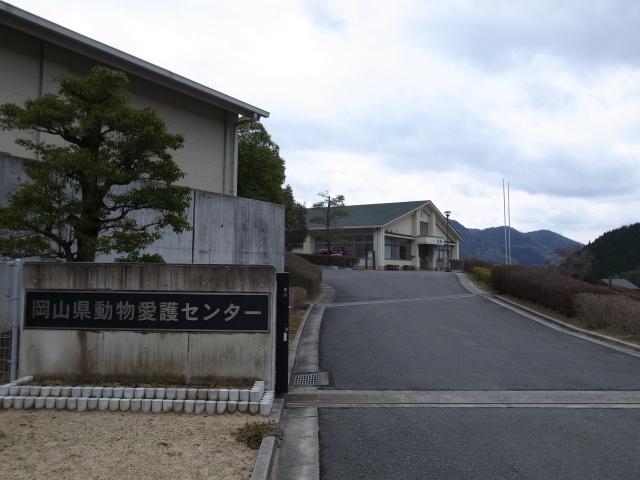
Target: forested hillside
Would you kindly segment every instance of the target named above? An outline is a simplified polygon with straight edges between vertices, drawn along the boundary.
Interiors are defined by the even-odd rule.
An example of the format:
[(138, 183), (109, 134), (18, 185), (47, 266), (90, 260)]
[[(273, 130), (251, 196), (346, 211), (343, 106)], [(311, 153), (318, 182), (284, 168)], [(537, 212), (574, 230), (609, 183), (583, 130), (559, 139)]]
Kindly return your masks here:
[(587, 246), (594, 256), (594, 262), (593, 267), (588, 279), (593, 281), (635, 270), (640, 269), (640, 223), (631, 224), (605, 233)]

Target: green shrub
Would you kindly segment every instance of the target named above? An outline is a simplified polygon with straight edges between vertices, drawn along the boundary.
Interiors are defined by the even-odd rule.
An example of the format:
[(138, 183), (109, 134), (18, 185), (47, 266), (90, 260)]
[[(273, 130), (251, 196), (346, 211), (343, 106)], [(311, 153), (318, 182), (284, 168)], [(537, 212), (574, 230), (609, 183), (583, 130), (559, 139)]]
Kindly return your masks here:
[(350, 267), (356, 266), (359, 263), (360, 259), (355, 257), (350, 257), (334, 256), (326, 255), (304, 254), (297, 254), (297, 255), (313, 264), (318, 265), (327, 266)]
[(492, 269), (483, 267), (475, 266), (471, 271), (471, 273), (476, 279), (485, 283), (490, 283), (491, 281), (491, 270)]
[(308, 296), (312, 297), (316, 295), (320, 292), (320, 285), (322, 278), (322, 270), (319, 266), (314, 265), (297, 255), (290, 252), (285, 252), (285, 271), (290, 274), (290, 287), (300, 287), (305, 289)]
[(609, 289), (600, 287), (547, 270), (517, 265), (494, 265), (491, 270), (491, 280), (493, 285), (500, 293), (512, 295), (519, 298), (533, 301), (564, 314), (568, 317), (574, 316), (576, 312), (573, 297), (579, 293), (589, 293), (607, 295), (615, 295)]
[(479, 267), (491, 269), (494, 264), (495, 263), (474, 259), (466, 259), (463, 263), (462, 270), (467, 273), (472, 272), (475, 267)]

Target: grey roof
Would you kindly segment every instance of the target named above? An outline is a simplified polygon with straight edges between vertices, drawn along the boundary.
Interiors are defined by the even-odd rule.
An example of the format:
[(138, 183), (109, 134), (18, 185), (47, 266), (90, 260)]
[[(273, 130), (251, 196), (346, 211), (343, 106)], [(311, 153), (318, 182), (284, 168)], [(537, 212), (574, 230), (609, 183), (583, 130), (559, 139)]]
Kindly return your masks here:
[[(342, 228), (369, 227), (381, 227), (402, 216), (415, 210), (430, 202), (429, 201), (418, 201), (391, 203), (373, 204), (346, 206), (343, 208), (350, 214), (338, 220), (338, 227)], [(308, 220), (315, 216), (322, 215), (322, 212), (316, 209), (309, 208), (307, 215)], [(317, 224), (307, 223), (310, 229), (323, 227)]]
[[(637, 286), (629, 281), (625, 279), (617, 278), (612, 278), (611, 281), (612, 285), (631, 289), (640, 290), (640, 287)], [(608, 278), (606, 279), (602, 279), (603, 282), (607, 284), (609, 283), (609, 279)]]
[(70, 30), (4, 2), (0, 0), (0, 25), (5, 25), (55, 44), (74, 52), (87, 56), (105, 64), (123, 71), (146, 79), (235, 113), (257, 120), (261, 117), (269, 117), (269, 112), (265, 111), (195, 82), (162, 68)]

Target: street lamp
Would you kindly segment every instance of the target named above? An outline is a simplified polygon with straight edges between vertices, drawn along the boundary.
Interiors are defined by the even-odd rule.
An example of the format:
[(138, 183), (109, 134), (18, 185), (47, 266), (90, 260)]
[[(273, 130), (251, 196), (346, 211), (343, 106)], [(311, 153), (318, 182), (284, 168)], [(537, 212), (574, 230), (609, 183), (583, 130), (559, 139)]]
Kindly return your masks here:
[(451, 272), (450, 265), (450, 255), (449, 234), (449, 216), (451, 215), (451, 211), (445, 211), (444, 213), (446, 217), (447, 221), (447, 259), (446, 272)]

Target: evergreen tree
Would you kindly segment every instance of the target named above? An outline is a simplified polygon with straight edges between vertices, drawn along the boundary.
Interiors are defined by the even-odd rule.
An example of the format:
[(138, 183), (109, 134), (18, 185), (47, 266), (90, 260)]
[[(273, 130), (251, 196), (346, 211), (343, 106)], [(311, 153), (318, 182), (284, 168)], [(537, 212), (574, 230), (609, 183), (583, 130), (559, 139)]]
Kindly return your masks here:
[[(191, 228), (184, 212), (189, 203), (190, 189), (173, 185), (185, 176), (167, 151), (182, 148), (184, 139), (182, 135), (169, 133), (164, 122), (152, 108), (137, 109), (129, 106), (127, 91), (128, 79), (124, 73), (103, 67), (93, 67), (86, 77), (62, 79), (58, 94), (46, 94), (39, 98), (26, 101), (23, 108), (13, 104), (0, 105), (0, 128), (45, 133), (65, 141), (64, 145), (21, 139), (15, 142), (38, 154), (39, 160), (26, 162), (24, 168), (29, 180), (10, 196), (9, 206), (0, 208), (0, 255), (14, 258), (36, 256), (88, 262), (94, 262), (97, 254), (115, 252), (134, 256), (162, 236), (161, 229), (168, 227), (179, 233)], [(156, 216), (143, 225), (131, 218), (129, 214), (139, 210), (153, 211)]]

